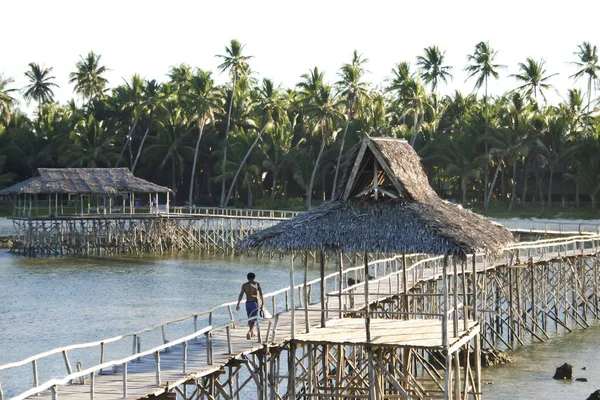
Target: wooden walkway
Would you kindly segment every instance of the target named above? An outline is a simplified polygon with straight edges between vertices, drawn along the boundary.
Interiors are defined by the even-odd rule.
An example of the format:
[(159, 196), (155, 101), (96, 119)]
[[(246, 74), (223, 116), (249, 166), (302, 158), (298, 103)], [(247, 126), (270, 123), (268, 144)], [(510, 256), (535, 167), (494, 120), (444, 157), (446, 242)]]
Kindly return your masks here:
[[(327, 293), (325, 309), (311, 298), (312, 287), (320, 285), (320, 279), (295, 286), (292, 294), (289, 287), (265, 296), (265, 305), (276, 317), (257, 321), (259, 336), (250, 340), (246, 339), (245, 321), (233, 321), (224, 326), (204, 326), (187, 336), (146, 351), (137, 350), (129, 357), (104, 363), (81, 371), (73, 372), (68, 363), (67, 352), (69, 348), (59, 349), (53, 353), (62, 352), (69, 372), (65, 377), (42, 383), (37, 383), (37, 362), (44, 354), (16, 363), (0, 366), (0, 370), (28, 364), (33, 364), (35, 388), (11, 398), (16, 400), (29, 398), (54, 399), (111, 399), (122, 398), (135, 399), (159, 394), (190, 380), (209, 375), (222, 369), (234, 360), (270, 346), (280, 346), (293, 338), (300, 342), (365, 343), (364, 318), (339, 318), (351, 314), (365, 314), (365, 282), (352, 286), (345, 285), (349, 278), (363, 280), (361, 266), (344, 270), (341, 279), (338, 273), (326, 277), (330, 287), (343, 288)], [(403, 256), (370, 262), (374, 277), (368, 281), (369, 304), (388, 301), (399, 296), (420, 282), (439, 279), (442, 275), (443, 257), (428, 258), (418, 255), (405, 258), (408, 267), (402, 268)], [(487, 262), (483, 256), (477, 256), (474, 263), (472, 258), (461, 266), (473, 273), (507, 265), (518, 266), (533, 262), (539, 263), (559, 258), (596, 253), (600, 236), (583, 235), (574, 237), (519, 244), (506, 249), (503, 257), (493, 262)], [(440, 319), (398, 320), (377, 319), (373, 312), (372, 325), (372, 341), (398, 346), (424, 346), (430, 348), (440, 348), (442, 343), (442, 327)], [(455, 346), (470, 338), (479, 331), (478, 323), (470, 321), (464, 329), (457, 329), (458, 335), (449, 334), (449, 346)], [(288, 306), (283, 310), (277, 309), (275, 298), (285, 296), (285, 304), (296, 304), (294, 311)], [(219, 306), (231, 313), (231, 307), (236, 303), (229, 303)], [(322, 312), (326, 321), (326, 328), (320, 328)], [(460, 272), (449, 266), (448, 273)], [(448, 332), (454, 330), (450, 322)]]

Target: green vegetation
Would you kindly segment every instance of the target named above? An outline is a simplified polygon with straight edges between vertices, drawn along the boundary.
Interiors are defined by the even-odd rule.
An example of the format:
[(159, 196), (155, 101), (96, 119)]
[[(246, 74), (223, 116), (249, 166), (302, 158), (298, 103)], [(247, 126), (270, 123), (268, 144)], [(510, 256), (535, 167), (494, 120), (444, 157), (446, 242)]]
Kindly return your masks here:
[[(198, 205), (306, 209), (333, 196), (342, 154), (366, 135), (405, 138), (419, 152), (433, 187), (441, 196), (495, 216), (553, 216), (594, 217), (600, 185), (600, 124), (597, 93), (600, 65), (596, 46), (585, 41), (563, 60), (572, 64), (574, 86), (580, 79), (585, 89), (570, 88), (559, 104), (547, 105), (546, 96), (552, 89), (552, 71), (547, 71), (543, 60), (528, 58), (517, 66), (518, 73), (502, 77), (505, 66), (498, 62), (498, 53), (488, 42), (478, 42), (464, 67), (474, 85), (474, 94), (439, 95), (440, 86), (451, 84), (453, 67), (445, 64), (445, 52), (432, 44), (412, 64), (407, 61), (394, 65), (384, 85), (367, 82), (368, 59), (355, 51), (334, 77), (327, 77), (317, 66), (300, 77), (295, 88), (281, 88), (272, 79), (258, 79), (257, 71), (252, 71), (252, 56), (245, 53), (243, 44), (234, 39), (224, 48), (218, 72), (228, 72), (229, 78), (224, 85), (215, 85), (212, 72), (182, 64), (171, 67), (164, 83), (134, 75), (110, 90), (101, 56), (92, 51), (79, 59), (68, 78), (80, 100), (61, 104), (54, 102), (55, 78), (50, 67), (32, 62), (24, 73), (30, 81), (25, 88), (13, 88), (13, 77), (0, 77), (0, 188), (31, 177), (38, 167), (128, 167), (139, 177), (173, 188), (175, 195), (174, 204), (194, 203)], [(514, 79), (514, 90), (499, 96), (489, 96), (488, 83), (497, 79)], [(26, 116), (15, 99), (16, 89), (37, 106), (33, 116)]]

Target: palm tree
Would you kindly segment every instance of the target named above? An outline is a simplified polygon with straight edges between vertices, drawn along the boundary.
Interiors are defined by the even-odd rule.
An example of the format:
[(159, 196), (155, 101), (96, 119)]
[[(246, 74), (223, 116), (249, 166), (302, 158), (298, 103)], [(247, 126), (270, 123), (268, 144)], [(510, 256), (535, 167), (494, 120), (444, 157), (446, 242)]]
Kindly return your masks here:
[(430, 107), (426, 91), (419, 78), (412, 75), (404, 77), (401, 68), (405, 65), (399, 64), (398, 71), (394, 71), (396, 77), (401, 77), (405, 80), (399, 81), (394, 79), (388, 89), (389, 91), (393, 91), (397, 94), (394, 100), (396, 106), (398, 106), (402, 112), (403, 118), (408, 114), (412, 113), (413, 121), (413, 126), (409, 144), (414, 147), (415, 142), (418, 135), (420, 125), (426, 108)]
[(421, 73), (420, 77), (424, 80), (426, 84), (431, 84), (431, 89), (434, 94), (441, 80), (447, 84), (448, 79), (452, 79), (453, 75), (449, 72), (453, 67), (444, 65), (443, 64), (445, 56), (445, 52), (443, 52), (435, 45), (424, 49), (424, 56), (417, 56), (417, 65), (419, 66)]
[(148, 137), (149, 144), (144, 150), (143, 154), (145, 158), (152, 160), (162, 160), (157, 166), (161, 172), (170, 164), (171, 170), (171, 188), (173, 191), (173, 200), (177, 201), (177, 196), (178, 181), (181, 181), (183, 175), (185, 160), (191, 158), (194, 153), (194, 148), (187, 144), (187, 138), (193, 127), (186, 118), (184, 109), (179, 106), (178, 102), (174, 101), (167, 101), (164, 105), (165, 112), (157, 121), (157, 135)]
[[(226, 55), (216, 55), (224, 61), (218, 67), (222, 72), (228, 70), (230, 71), (232, 85), (231, 86), (231, 95), (229, 102), (226, 125), (225, 132), (225, 145), (223, 151), (223, 169), (226, 165), (227, 153), (227, 143), (230, 127), (232, 106), (235, 95), (237, 81), (243, 76), (249, 75), (250, 69), (247, 61), (253, 56), (245, 56), (241, 54), (244, 47), (239, 41), (232, 39), (230, 43), (230, 47), (225, 48)], [(225, 179), (222, 179), (222, 185), (220, 206), (224, 208), (225, 194)]]
[[(262, 149), (265, 158), (263, 162), (263, 166), (272, 173), (272, 187), (271, 191), (274, 205), (278, 182), (277, 177), (291, 167), (292, 159), (295, 151), (299, 146), (305, 142), (305, 138), (301, 138), (294, 146), (293, 143), (294, 132), (296, 125), (296, 119), (291, 120), (285, 116), (282, 119), (274, 124), (273, 129), (269, 130), (265, 138), (265, 143)], [(284, 179), (284, 195), (286, 183)]]
[(15, 98), (11, 96), (11, 93), (16, 91), (18, 89), (11, 89), (7, 88), (8, 84), (15, 82), (10, 78), (3, 79), (5, 78), (0, 73), (0, 123), (3, 123), (7, 125), (10, 123), (12, 109), (17, 103)]
[(547, 75), (547, 72), (544, 67), (545, 62), (543, 59), (538, 62), (529, 57), (528, 56), (525, 63), (518, 63), (520, 73), (509, 75), (523, 84), (515, 89), (531, 99), (532, 95), (537, 102), (537, 96), (538, 92), (546, 102), (545, 90), (553, 89), (553, 86), (547, 81), (552, 77), (558, 75), (557, 73)]
[(103, 96), (106, 86), (108, 83), (107, 79), (102, 76), (108, 69), (100, 64), (101, 55), (97, 55), (91, 50), (86, 57), (80, 56), (80, 60), (76, 64), (76, 68), (77, 70), (69, 74), (69, 83), (75, 83), (74, 91), (82, 96), (83, 99), (87, 99), (87, 104), (93, 99)]
[(156, 80), (150, 80), (145, 83), (143, 95), (143, 101), (141, 105), (142, 111), (148, 118), (147, 126), (136, 155), (135, 159), (131, 168), (131, 172), (134, 173), (138, 161), (148, 134), (152, 126), (154, 114), (161, 108), (163, 97), (161, 93), (161, 85), (156, 82)]
[(144, 80), (139, 74), (133, 74), (130, 81), (125, 81), (125, 85), (121, 85), (114, 89), (112, 98), (111, 98), (118, 113), (126, 120), (128, 125), (126, 138), (120, 153), (120, 157), (116, 165), (117, 167), (122, 159), (123, 153), (127, 147), (129, 150), (130, 165), (133, 165), (133, 155), (131, 145), (133, 135), (139, 121), (141, 112), (141, 105), (143, 100)]
[(227, 205), (238, 177), (247, 160), (265, 131), (268, 125), (273, 119), (277, 117), (284, 112), (280, 91), (279, 93), (279, 88), (275, 88), (273, 81), (266, 78), (263, 81), (263, 85), (257, 91), (258, 100), (256, 106), (260, 116), (262, 127), (240, 163), (232, 181), (223, 205)]
[(581, 154), (575, 164), (575, 169), (574, 173), (568, 173), (564, 175), (575, 182), (590, 196), (593, 210), (596, 208), (596, 198), (600, 190), (600, 143), (598, 143), (598, 138), (588, 137), (581, 143), (580, 150)]
[(310, 210), (312, 206), (312, 193), (316, 174), (326, 143), (335, 135), (334, 126), (334, 122), (341, 118), (342, 115), (339, 109), (339, 101), (334, 95), (331, 86), (326, 85), (320, 87), (304, 104), (303, 109), (309, 120), (312, 126), (312, 134), (321, 136), (321, 146), (312, 172), (307, 191), (307, 209)]
[(364, 58), (354, 49), (353, 57), (351, 63), (342, 66), (338, 74), (341, 79), (336, 84), (346, 110), (345, 116), (346, 122), (342, 136), (336, 166), (331, 198), (335, 198), (338, 175), (342, 156), (344, 148), (347, 131), (350, 124), (358, 110), (361, 98), (368, 95), (367, 90), (368, 84), (361, 80), (366, 72), (363, 65), (368, 62), (368, 59)]
[(33, 100), (38, 102), (38, 115), (42, 114), (41, 113), (42, 104), (52, 102), (54, 97), (53, 87), (60, 87), (55, 83), (51, 81), (56, 78), (50, 75), (53, 68), (52, 67), (46, 68), (34, 62), (28, 64), (30, 69), (25, 72), (25, 76), (29, 79), (30, 83), (23, 88), (23, 94), (28, 104)]
[(545, 117), (545, 130), (541, 138), (537, 138), (536, 142), (539, 150), (539, 155), (542, 160), (550, 169), (549, 178), (547, 203), (550, 208), (552, 205), (552, 188), (554, 173), (556, 167), (560, 160), (569, 156), (573, 148), (569, 142), (568, 133), (568, 122), (564, 115), (563, 115), (553, 108), (549, 108)]
[[(484, 136), (487, 137), (487, 132), (489, 121), (488, 90), (488, 81), (490, 77), (498, 80), (499, 76), (498, 69), (506, 68), (506, 65), (494, 64), (497, 53), (488, 43), (483, 41), (476, 44), (474, 53), (466, 56), (470, 64), (465, 67), (465, 71), (469, 74), (467, 80), (473, 77), (477, 77), (474, 88), (475, 92), (484, 86), (484, 99), (486, 122)], [(484, 178), (484, 210), (487, 212), (488, 206), (485, 199), (488, 199), (489, 161), (489, 146), (487, 140), (485, 142), (485, 153), (488, 160), (486, 164)]]
[(211, 76), (211, 72), (197, 69), (195, 73), (191, 78), (187, 86), (184, 99), (186, 108), (190, 115), (191, 119), (196, 121), (198, 131), (191, 174), (190, 186), (188, 202), (191, 206), (193, 203), (193, 193), (195, 182), (195, 176), (200, 142), (206, 125), (214, 121), (214, 112), (219, 106), (219, 102), (218, 91)]
[(118, 157), (113, 146), (113, 139), (109, 133), (103, 121), (96, 120), (92, 114), (87, 119), (83, 119), (76, 125), (74, 130), (71, 135), (73, 142), (70, 151), (66, 152), (65, 156), (69, 161), (69, 166), (90, 168), (107, 167), (113, 166)]
[(584, 42), (578, 46), (578, 51), (574, 53), (579, 59), (579, 60), (570, 63), (578, 67), (579, 69), (576, 73), (570, 76), (570, 78), (574, 78), (575, 81), (587, 74), (588, 79), (587, 86), (587, 108), (585, 124), (585, 130), (587, 130), (589, 123), (589, 116), (591, 112), (590, 106), (591, 102), (592, 83), (594, 83), (594, 88), (598, 85), (599, 79), (600, 66), (598, 53), (596, 45), (592, 45), (588, 42)]

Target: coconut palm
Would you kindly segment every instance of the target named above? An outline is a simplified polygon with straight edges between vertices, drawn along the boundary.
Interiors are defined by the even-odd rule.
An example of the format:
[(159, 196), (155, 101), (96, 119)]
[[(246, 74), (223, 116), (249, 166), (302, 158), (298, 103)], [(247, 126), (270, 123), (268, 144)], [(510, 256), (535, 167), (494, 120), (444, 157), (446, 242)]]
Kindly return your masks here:
[(559, 113), (556, 109), (551, 108), (546, 111), (545, 120), (545, 128), (542, 136), (536, 139), (540, 159), (549, 167), (549, 173), (548, 196), (547, 201), (548, 207), (552, 207), (552, 187), (555, 169), (559, 161), (568, 157), (573, 150), (573, 148), (569, 142), (568, 132), (568, 121), (563, 114)]
[[(507, 67), (501, 64), (494, 64), (498, 52), (492, 48), (489, 43), (483, 41), (476, 44), (474, 53), (466, 56), (470, 64), (465, 67), (465, 71), (469, 74), (467, 80), (471, 78), (477, 77), (474, 88), (475, 92), (484, 86), (484, 100), (486, 120), (484, 136), (487, 137), (487, 132), (489, 121), (488, 81), (490, 77), (497, 79), (499, 78), (498, 68), (499, 70)], [(486, 164), (484, 176), (484, 210), (487, 211), (488, 207), (486, 200), (488, 197), (489, 162)], [(489, 145), (486, 139), (484, 144), (485, 148), (485, 153), (489, 160)]]
[[(229, 102), (226, 125), (225, 132), (225, 145), (223, 151), (223, 169), (226, 165), (227, 153), (227, 141), (230, 128), (231, 116), (231, 112), (236, 90), (236, 86), (239, 79), (243, 76), (247, 76), (251, 71), (247, 61), (253, 56), (246, 56), (241, 53), (244, 47), (239, 41), (232, 39), (230, 43), (230, 47), (225, 47), (225, 55), (216, 55), (224, 61), (217, 67), (223, 72), (229, 70), (231, 77), (231, 92)], [(225, 179), (222, 179), (222, 185), (220, 206), (224, 208), (225, 194)]]
[(334, 137), (335, 133), (334, 123), (342, 117), (339, 100), (334, 95), (332, 87), (328, 85), (320, 86), (311, 97), (306, 99), (307, 100), (303, 106), (303, 110), (306, 115), (311, 126), (313, 135), (320, 135), (321, 140), (321, 144), (308, 186), (307, 193), (307, 209), (310, 210), (312, 206), (312, 194), (316, 173), (318, 169), (323, 152), (328, 141)]
[(211, 75), (211, 72), (197, 69), (186, 86), (184, 102), (191, 119), (195, 121), (198, 131), (191, 174), (189, 196), (188, 201), (190, 205), (193, 204), (193, 192), (195, 184), (195, 178), (199, 147), (206, 125), (214, 121), (214, 114), (216, 109), (220, 106), (218, 92)]
[(194, 155), (194, 148), (188, 145), (187, 139), (193, 128), (186, 117), (184, 109), (175, 101), (167, 101), (163, 106), (165, 110), (161, 117), (156, 120), (157, 128), (157, 135), (148, 137), (149, 144), (144, 150), (143, 155), (145, 159), (152, 160), (161, 160), (157, 167), (162, 173), (170, 164), (171, 174), (171, 188), (173, 191), (173, 200), (176, 201), (177, 197), (178, 182), (182, 180), (184, 169), (185, 161)]
[(365, 73), (364, 64), (368, 63), (368, 59), (364, 58), (354, 49), (353, 57), (351, 62), (342, 66), (338, 74), (341, 79), (336, 84), (338, 88), (340, 97), (345, 108), (345, 114), (346, 122), (342, 136), (336, 165), (331, 198), (334, 199), (341, 160), (344, 148), (347, 131), (350, 124), (358, 110), (361, 98), (368, 95), (368, 84), (362, 80)]
[(55, 79), (55, 77), (50, 75), (52, 71), (53, 67), (46, 68), (34, 62), (28, 64), (30, 69), (24, 73), (27, 78), (28, 78), (30, 83), (22, 89), (25, 98), (28, 104), (33, 100), (38, 102), (38, 116), (41, 112), (42, 104), (52, 102), (54, 99), (54, 93), (52, 89), (54, 87), (58, 88), (59, 86), (55, 83), (51, 81)]
[(426, 84), (431, 84), (431, 89), (434, 94), (436, 91), (440, 82), (447, 83), (448, 79), (452, 79), (453, 77), (450, 71), (453, 67), (444, 65), (445, 52), (442, 52), (436, 45), (424, 48), (424, 56), (417, 56), (417, 64), (419, 67), (421, 72), (420, 76)]
[(17, 104), (17, 100), (13, 96), (10, 94), (18, 89), (10, 89), (6, 86), (14, 82), (12, 78), (4, 78), (0, 73), (0, 123), (4, 123), (7, 126), (10, 122), (12, 108)]
[(74, 167), (96, 168), (99, 167), (111, 167), (119, 157), (113, 146), (113, 139), (103, 121), (96, 120), (92, 114), (87, 119), (83, 119), (76, 124), (74, 131), (70, 134), (73, 140), (73, 144), (65, 154), (69, 166)]
[(80, 60), (76, 64), (76, 71), (69, 73), (69, 83), (75, 83), (74, 91), (80, 95), (88, 103), (95, 99), (102, 97), (104, 93), (108, 80), (102, 76), (108, 69), (100, 64), (101, 55), (97, 55), (91, 50), (86, 57), (80, 56)]
[[(282, 118), (274, 124), (273, 128), (269, 130), (265, 136), (264, 146), (262, 146), (264, 157), (263, 166), (272, 173), (272, 186), (271, 190), (274, 205), (277, 189), (278, 179), (276, 178), (291, 168), (294, 154), (298, 147), (305, 142), (305, 138), (301, 138), (294, 146), (293, 140), (296, 123), (295, 117), (291, 122), (287, 116)], [(285, 193), (285, 186), (287, 182), (284, 179), (284, 195)]]
[(580, 78), (586, 75), (588, 79), (587, 86), (587, 103), (585, 125), (586, 132), (589, 125), (589, 116), (592, 110), (590, 108), (592, 87), (596, 88), (599, 82), (599, 78), (600, 66), (598, 53), (596, 45), (592, 45), (588, 42), (584, 42), (578, 46), (578, 51), (573, 54), (578, 57), (578, 61), (570, 62), (579, 69), (576, 73), (570, 76), (570, 78), (574, 78), (576, 82)]
[(598, 143), (598, 138), (592, 137), (587, 137), (582, 141), (580, 148), (581, 153), (576, 162), (574, 172), (565, 174), (567, 178), (575, 181), (590, 197), (593, 209), (596, 209), (596, 199), (599, 192), (600, 194), (600, 143)]
[(238, 177), (247, 160), (264, 133), (268, 125), (274, 118), (276, 119), (284, 112), (282, 100), (279, 88), (275, 88), (273, 81), (269, 79), (265, 78), (261, 87), (256, 90), (258, 98), (255, 107), (258, 112), (262, 127), (244, 156), (233, 178), (225, 200), (224, 204), (227, 205)]
[(121, 85), (114, 89), (112, 99), (114, 106), (120, 115), (126, 120), (128, 125), (126, 138), (120, 153), (120, 157), (117, 163), (117, 167), (122, 160), (125, 149), (129, 149), (130, 166), (133, 162), (133, 155), (131, 145), (134, 133), (139, 121), (141, 113), (141, 105), (143, 100), (144, 80), (139, 74), (133, 74), (130, 81), (125, 81), (125, 85)]
[(537, 97), (538, 91), (546, 103), (546, 97), (544, 91), (553, 89), (553, 86), (548, 82), (550, 78), (559, 74), (556, 73), (548, 75), (544, 67), (545, 63), (545, 60), (536, 61), (529, 56), (524, 63), (518, 63), (520, 73), (509, 75), (523, 84), (515, 89), (530, 98), (533, 97), (537, 102)]
[(163, 97), (161, 91), (161, 85), (156, 82), (156, 80), (150, 80), (145, 83), (143, 94), (143, 98), (141, 106), (143, 114), (147, 116), (147, 126), (143, 136), (130, 172), (134, 173), (138, 161), (144, 145), (144, 143), (153, 124), (153, 118), (156, 112), (161, 110)]
[(412, 114), (413, 124), (410, 141), (410, 145), (414, 147), (415, 142), (419, 132), (419, 127), (422, 121), (426, 108), (429, 108), (428, 97), (425, 88), (418, 77), (412, 75), (402, 81), (398, 82), (394, 80), (387, 90), (395, 92), (394, 105), (398, 107), (402, 113), (403, 118), (407, 115)]

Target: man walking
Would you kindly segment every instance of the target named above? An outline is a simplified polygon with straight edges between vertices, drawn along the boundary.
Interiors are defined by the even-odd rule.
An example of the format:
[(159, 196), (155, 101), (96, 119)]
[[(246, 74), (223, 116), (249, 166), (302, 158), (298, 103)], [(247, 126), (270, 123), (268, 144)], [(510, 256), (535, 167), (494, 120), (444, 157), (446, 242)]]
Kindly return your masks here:
[[(259, 283), (255, 281), (256, 275), (252, 272), (247, 274), (248, 281), (242, 285), (237, 304), (236, 310), (240, 310), (240, 303), (245, 293), (246, 296), (246, 310), (248, 318), (253, 318), (258, 316), (259, 310), (261, 310), (264, 302), (262, 290)], [(248, 322), (249, 330), (246, 336), (250, 340), (254, 335), (254, 328), (256, 319), (253, 319)]]

